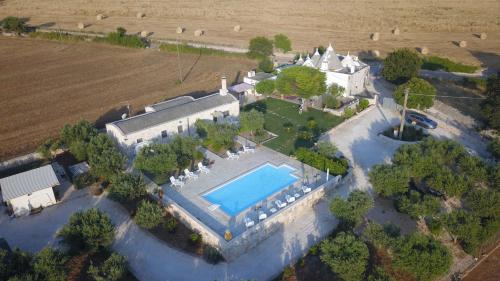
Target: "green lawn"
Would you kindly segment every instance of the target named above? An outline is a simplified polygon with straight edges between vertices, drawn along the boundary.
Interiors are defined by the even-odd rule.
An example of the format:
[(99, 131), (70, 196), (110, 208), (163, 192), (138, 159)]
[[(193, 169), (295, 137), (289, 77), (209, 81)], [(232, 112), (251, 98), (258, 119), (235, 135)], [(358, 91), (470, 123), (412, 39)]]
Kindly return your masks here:
[[(320, 134), (336, 126), (342, 122), (343, 118), (339, 117), (311, 108), (306, 112), (299, 114), (299, 105), (290, 102), (272, 98), (247, 105), (243, 110), (247, 111), (254, 108), (264, 113), (265, 121), (264, 128), (269, 131), (278, 135), (278, 137), (264, 143), (265, 146), (287, 155), (293, 154), (296, 148), (301, 147), (311, 147), (317, 140)], [(285, 126), (288, 122), (288, 128)]]

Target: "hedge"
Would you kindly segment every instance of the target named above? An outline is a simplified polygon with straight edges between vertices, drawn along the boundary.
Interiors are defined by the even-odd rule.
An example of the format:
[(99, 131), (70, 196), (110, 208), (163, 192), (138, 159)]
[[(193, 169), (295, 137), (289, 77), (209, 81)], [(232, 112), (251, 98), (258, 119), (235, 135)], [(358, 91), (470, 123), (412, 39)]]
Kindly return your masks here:
[(329, 158), (322, 155), (316, 152), (309, 150), (305, 148), (300, 148), (296, 150), (295, 155), (298, 160), (313, 167), (326, 172), (329, 168), (329, 173), (334, 176), (339, 175), (346, 175), (348, 168), (348, 161), (345, 159), (333, 158)]

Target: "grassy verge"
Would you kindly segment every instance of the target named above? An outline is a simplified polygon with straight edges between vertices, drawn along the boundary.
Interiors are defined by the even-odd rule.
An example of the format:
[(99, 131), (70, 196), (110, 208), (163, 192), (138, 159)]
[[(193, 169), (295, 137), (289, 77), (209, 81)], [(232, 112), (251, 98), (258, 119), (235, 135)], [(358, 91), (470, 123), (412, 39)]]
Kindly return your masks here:
[(174, 44), (164, 43), (159, 47), (161, 51), (172, 53), (177, 53), (178, 50), (181, 53), (192, 54), (212, 56), (233, 57), (242, 57), (247, 58), (246, 54), (214, 49), (203, 47), (196, 47), (190, 46), (186, 44), (178, 44), (180, 45)]
[(336, 126), (342, 122), (343, 118), (326, 113), (312, 108), (299, 115), (299, 105), (290, 102), (271, 98), (251, 104), (245, 107), (245, 112), (254, 108), (264, 113), (265, 123), (263, 128), (279, 136), (264, 143), (265, 146), (287, 155), (293, 154), (298, 147), (312, 147), (321, 133), (326, 131)]
[(39, 31), (30, 33), (30, 38), (38, 38), (47, 40), (51, 40), (65, 42), (79, 42), (88, 41), (122, 46), (130, 48), (145, 48), (146, 44), (139, 36), (135, 35), (121, 35), (116, 32), (111, 32), (105, 37), (95, 37), (79, 35), (74, 35), (69, 33), (61, 32), (37, 32)]
[(449, 72), (453, 72), (472, 73), (476, 72), (479, 68), (477, 66), (469, 65), (464, 64), (455, 62), (447, 58), (440, 57), (436, 56), (429, 56), (424, 58), (424, 62), (421, 69), (434, 70), (443, 70)]
[(78, 42), (85, 41), (89, 37), (78, 35), (74, 35), (66, 33), (60, 32), (41, 32), (37, 31), (35, 32), (29, 33), (30, 37), (33, 38), (38, 38), (42, 39), (59, 41), (66, 42)]

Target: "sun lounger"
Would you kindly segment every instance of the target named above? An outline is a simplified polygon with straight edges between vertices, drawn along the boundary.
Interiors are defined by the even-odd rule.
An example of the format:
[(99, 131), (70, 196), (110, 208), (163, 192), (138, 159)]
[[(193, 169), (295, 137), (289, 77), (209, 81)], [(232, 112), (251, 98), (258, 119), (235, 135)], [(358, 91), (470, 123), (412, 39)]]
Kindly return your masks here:
[(226, 153), (228, 157), (228, 159), (239, 159), (239, 155), (231, 152), (230, 151), (226, 151)]
[(287, 206), (287, 203), (283, 202), (280, 200), (276, 200), (275, 203), (277, 207), (281, 209), (282, 208), (283, 208)]
[(286, 195), (285, 198), (288, 203), (293, 203), (295, 201), (295, 197), (294, 196)]
[(300, 193), (295, 193), (294, 196), (296, 199), (300, 198), (301, 194), (300, 196)]
[(189, 179), (194, 179), (198, 178), (198, 176), (192, 172), (187, 169), (185, 169), (184, 172), (186, 178)]
[(301, 189), (302, 189), (303, 193), (306, 194), (310, 192), (311, 190), (311, 188), (303, 185)]
[(245, 225), (248, 229), (249, 228), (253, 226), (254, 226), (255, 222), (249, 218), (247, 217), (244, 219)]
[(271, 207), (270, 211), (269, 209), (270, 213), (272, 213), (272, 214), (277, 212), (277, 209), (273, 207), (272, 209)]
[(249, 146), (243, 146), (243, 153), (253, 153), (255, 152), (255, 148), (253, 148)]
[(259, 218), (258, 216), (259, 221), (263, 220), (267, 218), (267, 214), (265, 212), (261, 211), (259, 213)]
[(211, 171), (207, 168), (209, 167), (204, 166), (202, 162), (199, 162), (198, 164), (198, 168), (200, 172), (207, 174)]
[(174, 176), (172, 176), (170, 177), (170, 181), (172, 185), (173, 186), (177, 186), (182, 187), (184, 184), (185, 183), (179, 180), (174, 178)]

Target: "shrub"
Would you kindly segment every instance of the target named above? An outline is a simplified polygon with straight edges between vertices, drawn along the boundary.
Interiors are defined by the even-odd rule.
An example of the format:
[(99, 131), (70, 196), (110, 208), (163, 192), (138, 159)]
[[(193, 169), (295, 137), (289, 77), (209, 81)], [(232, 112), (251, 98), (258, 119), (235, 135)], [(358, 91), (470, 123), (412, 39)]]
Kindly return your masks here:
[(442, 220), (438, 217), (427, 217), (425, 220), (427, 226), (429, 230), (433, 235), (438, 236), (439, 236), (442, 231), (443, 225)]
[(440, 57), (436, 56), (430, 56), (423, 59), (422, 69), (435, 70), (443, 70), (449, 72), (474, 73), (479, 68), (471, 65), (467, 65), (455, 62), (447, 58)]
[(262, 37), (256, 37), (251, 39), (249, 43), (249, 52), (246, 54), (251, 58), (261, 58), (268, 57), (273, 54), (273, 42), (265, 37), (260, 36)]
[(399, 84), (404, 83), (414, 77), (418, 76), (422, 63), (421, 59), (417, 53), (405, 48), (396, 50), (388, 55), (384, 61), (382, 76), (387, 80), (391, 82)]
[(191, 233), (189, 236), (188, 240), (192, 245), (196, 245), (202, 242), (202, 238), (200, 234), (196, 233)]
[(168, 144), (152, 144), (142, 148), (137, 155), (135, 160), (134, 165), (137, 169), (148, 172), (154, 175), (158, 175), (166, 173), (169, 173), (177, 168), (177, 156), (174, 151), (172, 147)]
[(165, 227), (168, 232), (173, 233), (177, 230), (178, 223), (176, 219), (174, 218), (169, 218), (164, 224)]
[(326, 91), (325, 83), (326, 79), (325, 73), (313, 68), (302, 66), (295, 66), (293, 67), (287, 68), (280, 72), (276, 80), (276, 88), (282, 95), (297, 95), (302, 98), (308, 99), (314, 96), (323, 95)]
[(286, 35), (282, 34), (278, 34), (274, 36), (274, 44), (275, 48), (282, 50), (283, 53), (287, 53), (287, 52), (291, 51), (291, 42), (289, 38)]
[(345, 90), (346, 89), (341, 86), (336, 84), (332, 84), (328, 89), (328, 93), (335, 97), (338, 97), (344, 94)]
[(356, 112), (352, 109), (350, 107), (346, 107), (343, 112), (342, 116), (344, 119), (348, 119), (355, 115)]
[(126, 173), (120, 173), (116, 178), (116, 180), (112, 183), (109, 191), (110, 197), (118, 201), (124, 202), (128, 202), (144, 197), (146, 194), (146, 185), (141, 174), (137, 175)]
[(388, 224), (383, 226), (377, 223), (373, 222), (369, 222), (364, 231), (363, 232), (363, 237), (368, 241), (378, 248), (389, 248), (393, 246), (396, 242), (400, 235), (400, 231), (398, 227), (392, 224)]
[(50, 139), (47, 140), (37, 148), (37, 151), (43, 158), (50, 159), (52, 158), (52, 154), (54, 151), (54, 140)]
[(295, 155), (299, 161), (323, 171), (327, 171), (329, 168), (330, 174), (335, 175), (344, 175), (346, 172), (347, 174), (348, 164), (347, 160), (343, 159), (331, 159), (322, 155), (318, 153), (305, 148), (299, 148), (295, 151)]
[(334, 158), (338, 150), (338, 149), (335, 145), (330, 142), (324, 141), (319, 141), (314, 149), (321, 155), (328, 158)]
[(355, 190), (348, 195), (347, 201), (339, 197), (335, 197), (332, 201), (330, 205), (330, 211), (337, 217), (342, 221), (346, 223), (351, 226), (358, 224), (363, 216), (372, 208), (374, 204), (373, 200), (369, 194), (365, 192), (359, 190)]
[(311, 255), (317, 255), (319, 252), (320, 248), (320, 244), (317, 244), (313, 246), (309, 249), (308, 253)]
[(77, 141), (73, 141), (69, 146), (69, 149), (74, 157), (79, 161), (85, 161), (83, 160), (87, 159), (87, 145), (85, 142), (78, 140)]
[(489, 144), (488, 147), (489, 152), (497, 159), (500, 159), (500, 139), (499, 137), (495, 137)]
[(410, 190), (407, 194), (400, 196), (396, 203), (396, 207), (399, 212), (409, 214), (414, 220), (420, 216), (426, 217), (435, 215), (439, 213), (440, 206), (440, 202), (439, 198), (430, 195), (426, 195), (414, 190)]
[(67, 259), (64, 254), (58, 251), (51, 248), (45, 248), (38, 252), (35, 256), (33, 260), (33, 270), (36, 274), (39, 280), (62, 281), (66, 280), (67, 272), (65, 265)]
[(176, 52), (183, 53), (200, 55), (211, 56), (234, 57), (246, 57), (246, 54), (244, 54), (233, 52), (215, 49), (204, 47), (198, 47), (190, 46), (186, 44), (174, 44), (162, 43), (159, 48), (161, 51), (173, 53), (178, 53)]
[(267, 57), (265, 57), (261, 59), (258, 66), (260, 70), (264, 72), (269, 73), (273, 72), (274, 68), (274, 63)]
[(75, 250), (95, 250), (101, 247), (106, 247), (110, 245), (114, 238), (114, 227), (109, 217), (97, 209), (93, 208), (86, 211), (80, 211), (75, 213), (71, 216), (68, 224), (64, 226), (58, 234), (62, 238), (62, 242), (68, 245)]
[(485, 94), (487, 98), (481, 103), (481, 110), (482, 114), (486, 120), (487, 126), (500, 132), (500, 110), (497, 109), (500, 108), (500, 73), (496, 73), (498, 74), (492, 76), (488, 78), (487, 83)]
[(146, 47), (146, 43), (144, 42), (142, 38), (136, 35), (128, 35), (126, 34), (126, 30), (123, 28), (119, 27), (116, 32), (110, 32), (107, 36), (103, 38), (99, 38), (99, 37), (94, 38), (94, 41), (101, 42), (103, 42), (114, 45), (118, 45), (126, 47), (135, 48), (144, 48)]
[(359, 102), (358, 106), (357, 107), (357, 111), (360, 112), (369, 107), (369, 101), (366, 99), (361, 99)]
[(244, 132), (248, 132), (252, 135), (257, 131), (263, 129), (264, 125), (264, 114), (261, 112), (254, 109), (251, 109), (253, 110), (241, 112), (239, 117), (240, 121), (240, 131)]
[(81, 189), (91, 185), (97, 181), (98, 179), (90, 173), (84, 173), (73, 178), (73, 182), (74, 186), (78, 189)]
[(215, 248), (209, 245), (206, 245), (203, 250), (203, 257), (208, 263), (212, 264), (216, 264), (222, 261), (224, 261), (224, 259), (220, 252)]
[(395, 100), (398, 104), (403, 105), (404, 101), (404, 93), (405, 89), (409, 88), (409, 93), (407, 103), (407, 108), (428, 109), (433, 105), (434, 99), (436, 95), (436, 89), (428, 82), (426, 80), (414, 77), (407, 82), (397, 87), (394, 93)]
[(486, 89), (487, 85), (487, 79), (478, 77), (464, 77), (462, 80), (462, 85), (469, 88), (476, 89), (483, 91)]
[(329, 94), (323, 96), (323, 102), (325, 107), (332, 109), (336, 109), (340, 107), (341, 105), (340, 101), (334, 96)]
[(373, 167), (369, 174), (370, 181), (373, 185), (375, 192), (385, 197), (389, 197), (395, 195), (401, 194), (407, 192), (408, 190), (410, 179), (410, 172), (408, 168), (404, 167), (399, 167), (394, 165), (380, 164)]
[(231, 149), (234, 143), (234, 138), (238, 133), (239, 129), (235, 126), (230, 124), (220, 124), (205, 120), (197, 120), (195, 124), (199, 136), (205, 139), (204, 142), (205, 145), (210, 146), (217, 151), (221, 149)]
[(76, 35), (71, 34), (57, 31), (47, 32), (41, 32), (37, 31), (35, 32), (31, 32), (30, 31), (29, 36), (33, 38), (39, 38), (49, 40), (53, 40), (65, 42), (79, 42), (84, 41), (88, 38), (86, 36)]
[(127, 262), (125, 257), (115, 253), (112, 253), (110, 257), (105, 260), (101, 266), (95, 266), (91, 263), (88, 270), (88, 274), (96, 281), (116, 281), (121, 280), (127, 273)]
[(264, 80), (260, 82), (255, 86), (256, 88), (256, 92), (263, 95), (268, 96), (272, 94), (275, 90), (275, 81), (273, 80)]
[(290, 266), (286, 266), (284, 269), (283, 273), (282, 274), (281, 280), (285, 281), (294, 276), (294, 269)]
[(125, 165), (126, 158), (118, 151), (109, 137), (106, 134), (102, 133), (94, 137), (93, 137), (88, 145), (87, 152), (88, 158), (88, 162), (94, 175), (103, 177), (107, 179), (110, 179), (120, 172), (121, 172)]
[(288, 121), (284, 123), (283, 122), (283, 127), (284, 127), (286, 131), (290, 132), (293, 128), (294, 127), (293, 123), (292, 123)]
[(164, 215), (164, 211), (158, 204), (144, 200), (138, 206), (136, 214), (134, 218), (137, 225), (146, 229), (150, 229), (154, 228), (159, 225), (162, 221)]
[(2, 29), (8, 32), (14, 32), (19, 34), (20, 33), (25, 32), (26, 28), (25, 20), (16, 17), (10, 16), (8, 16), (0, 21), (0, 25)]

